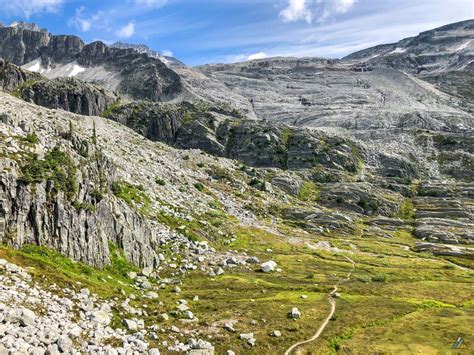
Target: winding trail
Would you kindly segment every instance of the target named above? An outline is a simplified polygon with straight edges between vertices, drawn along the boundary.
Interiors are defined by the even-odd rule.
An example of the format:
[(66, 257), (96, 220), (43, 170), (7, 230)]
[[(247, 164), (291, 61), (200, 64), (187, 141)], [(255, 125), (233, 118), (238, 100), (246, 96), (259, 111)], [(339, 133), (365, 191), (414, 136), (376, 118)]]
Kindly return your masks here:
[(310, 338), (306, 340), (298, 342), (292, 345), (286, 350), (285, 355), (289, 355), (295, 349), (300, 346), (317, 340), (328, 324), (330, 320), (334, 314), (336, 309), (336, 302), (333, 296), (337, 291), (340, 284), (349, 280), (355, 268), (355, 262), (347, 256), (343, 257), (352, 264), (352, 268), (345, 279), (340, 280), (335, 284), (333, 289), (328, 295), (328, 301), (330, 305), (330, 311), (328, 315), (318, 329), (314, 335)]

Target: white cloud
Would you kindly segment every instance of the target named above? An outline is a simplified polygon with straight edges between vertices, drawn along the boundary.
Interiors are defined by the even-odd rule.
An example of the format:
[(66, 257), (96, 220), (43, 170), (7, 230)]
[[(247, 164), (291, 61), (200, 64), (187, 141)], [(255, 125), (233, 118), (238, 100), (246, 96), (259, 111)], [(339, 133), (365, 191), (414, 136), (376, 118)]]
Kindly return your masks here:
[(68, 26), (74, 27), (82, 31), (82, 32), (86, 32), (91, 29), (92, 24), (92, 20), (90, 19), (85, 18), (84, 15), (85, 7), (81, 7), (76, 9), (74, 17), (70, 18), (68, 22)]
[(168, 1), (166, 0), (134, 0), (134, 3), (137, 5), (142, 6), (153, 7), (158, 8), (156, 7), (161, 7), (167, 4)]
[(0, 8), (2, 8), (2, 12), (5, 12), (14, 15), (20, 15), (24, 16), (28, 18), (35, 13), (48, 12), (54, 13), (58, 11), (61, 6), (64, 2), (64, 0), (4, 0), (0, 0)]
[(174, 55), (172, 51), (168, 49), (164, 49), (166, 50), (163, 50), (162, 55), (164, 56), (173, 57), (173, 55)]
[(226, 63), (230, 63), (243, 62), (252, 60), (263, 59), (268, 57), (268, 54), (262, 51), (260, 52), (248, 55), (246, 54), (229, 55), (221, 57), (217, 60)]
[(129, 22), (128, 24), (118, 30), (116, 33), (117, 36), (123, 38), (129, 38), (133, 36), (135, 32), (135, 25), (133, 22)]
[(261, 51), (261, 52), (256, 53), (248, 56), (247, 59), (247, 60), (251, 60), (262, 59), (269, 57), (268, 56), (266, 53)]
[[(355, 4), (357, 0), (329, 0), (325, 2), (324, 1), (325, 4), (322, 16), (318, 17), (318, 21), (321, 22), (334, 15), (339, 14), (343, 14), (349, 11)], [(322, 3), (322, 2), (323, 1), (319, 0), (319, 3)]]
[(306, 21), (308, 23), (312, 23), (313, 15), (311, 11), (308, 7), (308, 2), (305, 0), (288, 0), (288, 6), (280, 12), (280, 16), (284, 22), (296, 22), (302, 20)]
[(355, 4), (358, 0), (288, 0), (288, 6), (279, 13), (284, 22), (297, 22), (303, 20), (310, 24), (317, 13), (321, 13), (317, 20), (321, 22), (337, 14), (343, 14), (349, 11)]

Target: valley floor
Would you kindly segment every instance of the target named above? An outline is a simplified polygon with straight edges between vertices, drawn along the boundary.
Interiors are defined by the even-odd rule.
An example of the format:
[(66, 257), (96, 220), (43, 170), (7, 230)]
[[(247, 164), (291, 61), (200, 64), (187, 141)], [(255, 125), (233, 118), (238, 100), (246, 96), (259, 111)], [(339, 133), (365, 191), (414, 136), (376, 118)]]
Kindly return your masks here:
[[(109, 302), (111, 306), (111, 326), (124, 328), (123, 319), (137, 318), (144, 321), (144, 329), (123, 331), (132, 334), (140, 332), (150, 348), (158, 348), (165, 353), (177, 343), (187, 343), (190, 338), (211, 342), (218, 354), (231, 350), (238, 354), (283, 354), (291, 344), (310, 338), (329, 314), (327, 295), (338, 283), (337, 308), (318, 340), (297, 347), (294, 353), (311, 354), (344, 353), (429, 354), (448, 353), (458, 337), (462, 337), (467, 345), (474, 344), (472, 328), (474, 321), (473, 279), (474, 275), (472, 260), (452, 258), (448, 260), (410, 251), (415, 241), (407, 231), (387, 232), (391, 238), (379, 238), (359, 233), (349, 238), (333, 236), (329, 239), (307, 234), (297, 229), (271, 224), (264, 228), (242, 228), (237, 231), (235, 241), (227, 248), (256, 255), (261, 261), (274, 260), (282, 272), (264, 273), (258, 271), (258, 266), (235, 267), (226, 269), (225, 273), (214, 277), (194, 272), (184, 277), (179, 287), (182, 292), (176, 293), (175, 285), (167, 284), (164, 277), (151, 283), (157, 289), (158, 299), (149, 298), (148, 291), (137, 288), (132, 280), (126, 276), (127, 268), (117, 260), (107, 270), (97, 270), (69, 260), (53, 252), (37, 247), (27, 247), (19, 251), (6, 248), (0, 249), (0, 257), (21, 266), (31, 275), (30, 285), (36, 284), (44, 290), (67, 298), (66, 288), (73, 294), (81, 294), (86, 287), (97, 299), (97, 304)], [(173, 309), (184, 299), (195, 316), (194, 320), (182, 320)], [(108, 338), (106, 334), (99, 343), (123, 347), (123, 340), (115, 334)], [(295, 320), (287, 315), (296, 306), (302, 316)], [(36, 312), (38, 318), (52, 316), (35, 306), (31, 309)], [(239, 335), (253, 333), (254, 347)], [(85, 328), (73, 344), (80, 346), (82, 337), (89, 339)], [(3, 310), (4, 323), (8, 308), (21, 305), (6, 303)], [(72, 307), (72, 320), (80, 316), (80, 311)], [(350, 260), (354, 260), (354, 267), (350, 279), (344, 280), (353, 267)], [(134, 313), (122, 306), (125, 300)], [(8, 338), (4, 335), (2, 342), (4, 347)], [(469, 348), (458, 353), (469, 353)], [(9, 333), (3, 325), (3, 334)], [(317, 243), (324, 240), (330, 243)]]

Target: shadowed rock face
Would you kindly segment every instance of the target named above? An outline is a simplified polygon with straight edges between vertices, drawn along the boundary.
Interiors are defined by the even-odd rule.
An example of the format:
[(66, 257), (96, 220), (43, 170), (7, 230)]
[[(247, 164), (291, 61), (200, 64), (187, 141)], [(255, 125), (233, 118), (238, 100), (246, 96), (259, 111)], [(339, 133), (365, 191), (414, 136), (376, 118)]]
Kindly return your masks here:
[(251, 121), (231, 116), (239, 113), (226, 111), (225, 107), (206, 106), (201, 107), (187, 103), (177, 105), (142, 102), (122, 105), (113, 108), (107, 112), (106, 117), (126, 125), (149, 139), (162, 142), (186, 149), (200, 149), (214, 155), (238, 160), (251, 166), (262, 167), (275, 167), (293, 170), (308, 169), (318, 166), (323, 166), (327, 169), (336, 171), (340, 170), (353, 174), (357, 173), (365, 153), (362, 147), (349, 139), (328, 135), (323, 132), (279, 126), (268, 123)]
[(95, 86), (73, 78), (59, 78), (51, 80), (40, 80), (20, 89), (20, 95), (25, 101), (32, 102), (38, 105), (50, 108), (58, 109), (62, 109), (67, 111), (84, 115), (95, 116), (99, 115), (118, 99), (115, 95)]
[(41, 49), (49, 44), (50, 40), (50, 34), (46, 32), (26, 30), (21, 28), (9, 27), (0, 28), (0, 56), (18, 65), (22, 65), (41, 57)]
[(31, 72), (24, 70), (17, 66), (9, 63), (2, 59), (0, 66), (0, 89), (4, 91), (10, 92), (14, 90), (25, 83), (45, 79), (41, 74)]

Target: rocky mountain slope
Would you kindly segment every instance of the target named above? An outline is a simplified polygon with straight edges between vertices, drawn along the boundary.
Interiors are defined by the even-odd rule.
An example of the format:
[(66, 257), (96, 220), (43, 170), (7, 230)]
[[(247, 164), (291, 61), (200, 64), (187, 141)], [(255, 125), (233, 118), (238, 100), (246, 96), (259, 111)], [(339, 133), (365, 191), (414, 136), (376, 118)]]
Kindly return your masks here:
[[(470, 44), (456, 55), (446, 50), (472, 38), (472, 20), (424, 33), (413, 39), (357, 53), (342, 60), (273, 58), (241, 63), (188, 68), (167, 63), (141, 48), (118, 45), (112, 48), (98, 42), (87, 45), (74, 36), (55, 36), (33, 25), (20, 23), (0, 28), (0, 87), (0, 271), (0, 352), (69, 353), (185, 352), (190, 354), (281, 353), (295, 343), (311, 337), (327, 314), (327, 296), (336, 298), (337, 311), (319, 340), (296, 350), (361, 353), (369, 345), (377, 352), (437, 351), (461, 336), (472, 344), (472, 275), (474, 248), (474, 161), (473, 104), (467, 91)], [(421, 56), (434, 51), (429, 73), (406, 68), (407, 59), (389, 60), (392, 55)], [(430, 337), (419, 331), (432, 324)]]
[(462, 22), (451, 24), (438, 28), (420, 33), (418, 36), (404, 39), (396, 43), (378, 46), (360, 51), (346, 56), (343, 60), (357, 63), (366, 66), (390, 67), (414, 74), (443, 72), (457, 70), (462, 70), (469, 66), (474, 59), (474, 20), (468, 20)]

